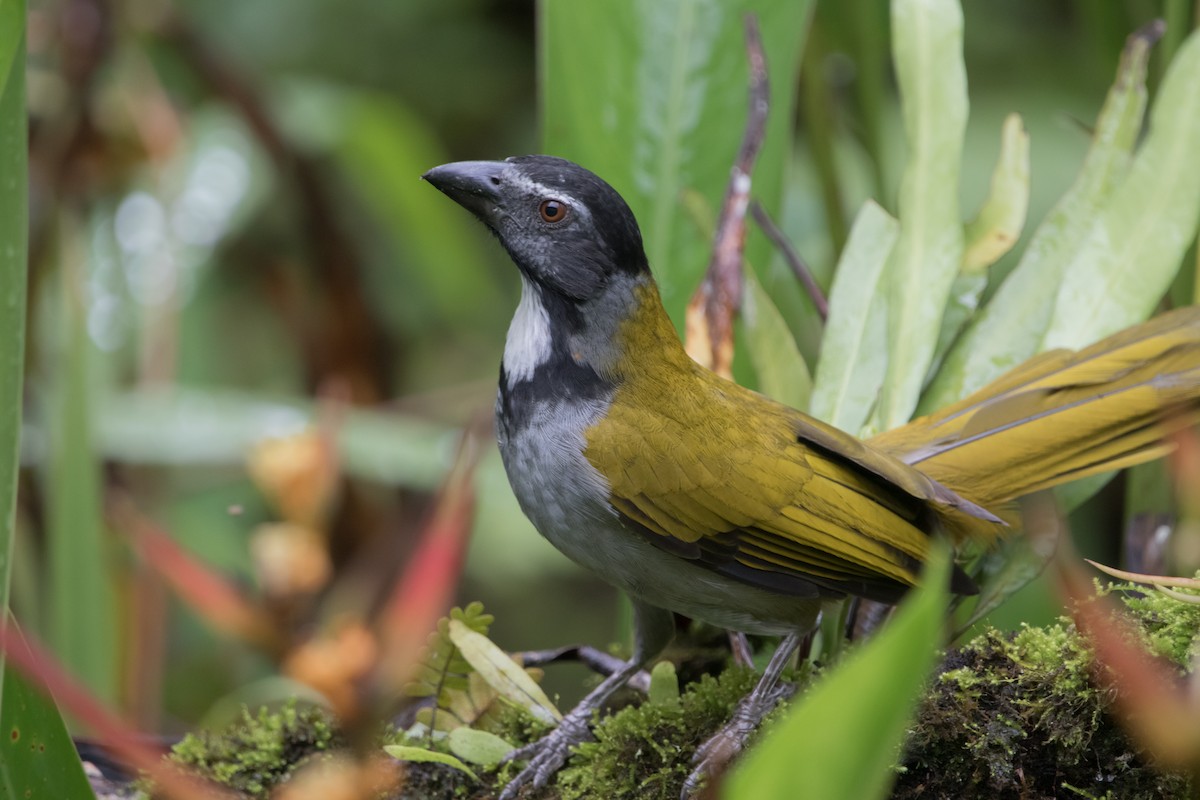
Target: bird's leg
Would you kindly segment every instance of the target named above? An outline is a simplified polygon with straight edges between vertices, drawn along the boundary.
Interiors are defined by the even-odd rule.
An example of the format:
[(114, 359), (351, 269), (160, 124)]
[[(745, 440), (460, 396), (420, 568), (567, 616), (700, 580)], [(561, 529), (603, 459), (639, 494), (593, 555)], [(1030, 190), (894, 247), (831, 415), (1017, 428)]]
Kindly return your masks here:
[(523, 786), (544, 787), (565, 762), (574, 747), (590, 738), (589, 724), (593, 715), (608, 699), (666, 647), (674, 633), (674, 618), (670, 612), (634, 601), (635, 642), (632, 658), (606, 678), (564, 717), (555, 729), (537, 742), (514, 751), (506, 756), (507, 761), (529, 758), (528, 764), (504, 789), (498, 800), (515, 800)]
[(750, 734), (755, 731), (765, 716), (795, 690), (790, 684), (780, 683), (782, 673), (805, 638), (802, 634), (794, 633), (785, 637), (780, 643), (754, 689), (738, 703), (729, 721), (700, 747), (693, 758), (694, 769), (684, 783), (681, 798), (685, 800), (695, 795), (705, 780), (723, 769), (742, 748)]
[(742, 632), (730, 630), (728, 634), (733, 660), (736, 665), (743, 667), (753, 667), (753, 660), (752, 651), (746, 635)]

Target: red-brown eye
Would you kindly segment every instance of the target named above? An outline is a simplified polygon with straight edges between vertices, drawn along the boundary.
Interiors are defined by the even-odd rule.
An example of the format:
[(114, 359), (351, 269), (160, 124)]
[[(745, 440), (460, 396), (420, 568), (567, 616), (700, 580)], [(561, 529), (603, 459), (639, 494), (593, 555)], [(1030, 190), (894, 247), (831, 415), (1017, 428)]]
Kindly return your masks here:
[(539, 206), (539, 212), (542, 219), (548, 223), (557, 223), (563, 221), (566, 217), (568, 213), (568, 206), (564, 203), (560, 201), (552, 199), (544, 199)]

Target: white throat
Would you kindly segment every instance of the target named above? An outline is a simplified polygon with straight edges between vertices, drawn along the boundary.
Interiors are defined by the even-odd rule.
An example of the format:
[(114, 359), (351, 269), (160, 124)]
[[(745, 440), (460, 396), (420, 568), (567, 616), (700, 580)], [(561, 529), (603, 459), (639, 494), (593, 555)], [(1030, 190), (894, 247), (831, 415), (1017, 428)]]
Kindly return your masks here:
[(537, 368), (548, 360), (551, 354), (551, 335), (549, 317), (540, 295), (540, 290), (522, 275), (522, 296), (508, 330), (503, 358), (503, 364), (507, 377), (508, 388), (512, 388), (518, 383), (532, 379)]

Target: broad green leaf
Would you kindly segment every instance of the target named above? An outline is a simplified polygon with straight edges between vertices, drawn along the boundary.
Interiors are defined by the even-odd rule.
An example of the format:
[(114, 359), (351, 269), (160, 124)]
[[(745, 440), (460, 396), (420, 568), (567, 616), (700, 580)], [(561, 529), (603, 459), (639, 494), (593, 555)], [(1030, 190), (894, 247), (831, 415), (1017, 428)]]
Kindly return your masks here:
[[(572, 159), (600, 175), (620, 192), (639, 219), (650, 263), (658, 279), (666, 308), (678, 327), (682, 327), (684, 307), (707, 267), (711, 244), (688, 223), (679, 207), (682, 190), (697, 189), (713, 209), (719, 206), (745, 125), (748, 103), (748, 70), (742, 16), (752, 10), (759, 18), (771, 84), (771, 108), (763, 150), (754, 177), (754, 194), (770, 211), (777, 211), (794, 103), (794, 83), (811, 1), (805, 0), (617, 0), (601, 3), (548, 0), (540, 4), (540, 69), (545, 152)], [(755, 236), (749, 256), (754, 263), (766, 263), (766, 240)]]
[(855, 221), (835, 272), (829, 299), (829, 314), (821, 347), (809, 409), (813, 415), (851, 433), (860, 432), (877, 401), (887, 360), (886, 302), (880, 284), (884, 266), (897, 239), (899, 224), (873, 201), (867, 201)]
[(1051, 317), (1055, 295), (1065, 268), (1101, 208), (1126, 173), (1132, 148), (1139, 133), (1146, 103), (1145, 75), (1151, 47), (1144, 39), (1133, 39), (1126, 49), (1116, 79), (1097, 118), (1093, 138), (1078, 177), (1033, 234), (1019, 262), (951, 350), (921, 402), (920, 412), (924, 414), (955, 402), (1037, 353)]
[(450, 619), (448, 627), (449, 638), (459, 650), (462, 656), (498, 694), (529, 711), (537, 719), (548, 724), (556, 724), (562, 717), (557, 709), (530, 675), (508, 655), (485, 636), (474, 631), (457, 619)]
[(450, 731), (447, 738), (448, 744), (453, 753), (464, 761), (485, 766), (490, 766), (500, 763), (506, 755), (514, 750), (514, 746), (502, 738), (492, 733), (463, 726)]
[[(117, 694), (117, 650), (118, 636), (114, 565), (109, 556), (101, 495), (101, 464), (94, 446), (89, 372), (94, 350), (86, 328), (85, 285), (75, 259), (68, 250), (62, 262), (58, 302), (52, 313), (58, 317), (61, 350), (52, 362), (45, 415), (50, 421), (50, 456), (44, 473), (48, 500), (48, 561), (51, 641), (58, 658), (100, 698), (112, 702)], [(63, 239), (70, 242), (74, 233), (65, 231)]]
[(1200, 66), (1200, 32), (1195, 32), (1184, 42), (1163, 81), (1150, 114), (1149, 132), (1132, 161), (1126, 178), (1114, 192), (1065, 270), (1042, 348), (1079, 348), (1148, 317), (1168, 288), (1190, 243), (1195, 239), (1200, 209)]
[[(264, 438), (286, 436), (300, 432), (317, 421), (318, 407), (310, 402), (227, 390), (175, 388), (138, 390), (99, 398), (97, 445), (103, 457), (126, 463), (190, 466), (216, 465), (240, 466), (249, 450)], [(356, 477), (425, 489), (436, 488), (448, 468), (459, 432), (448, 426), (402, 414), (363, 409), (347, 409), (336, 435), (343, 467)], [(27, 458), (38, 461), (45, 456), (32, 442), (44, 439), (45, 429), (30, 428)]]
[(894, 777), (893, 764), (942, 641), (942, 631), (948, 596), (949, 554), (943, 546), (932, 554), (920, 587), (910, 595), (880, 633), (850, 655), (808, 691), (733, 769), (723, 788), (727, 800), (791, 800), (799, 795), (824, 800), (868, 800), (885, 797)]
[[(406, 320), (406, 324), (431, 324), (441, 318), (469, 323), (481, 317), (488, 319), (504, 313), (493, 300), (500, 287), (488, 253), (483, 252), (475, 221), (452, 204), (437, 201), (432, 188), (416, 178), (448, 158), (427, 123), (393, 98), (363, 93), (335, 103), (342, 116), (342, 129), (335, 155), (380, 228), (390, 239), (395, 253), (408, 259), (411, 265), (400, 274), (389, 276), (375, 288), (385, 292), (380, 301), (394, 305), (392, 317)], [(398, 284), (402, 279), (416, 286)], [(516, 272), (510, 284), (516, 286)]]
[(947, 299), (962, 259), (963, 235), (958, 202), (960, 165), (968, 107), (962, 49), (963, 16), (957, 0), (895, 0), (892, 5), (893, 52), (909, 151), (898, 197), (900, 234), (887, 265), (884, 280), (888, 302), (888, 355), (887, 372), (874, 418), (876, 429), (885, 430), (908, 421), (917, 405), (922, 386), (933, 359)]
[[(27, 127), (25, 107), (25, 0), (6, 0), (0, 3), (0, 177), (0, 261), (0, 625), (7, 615), (15, 536), (16, 499), (22, 412), (26, 313), (25, 315), (28, 219), (27, 196)], [(3, 682), (0, 682), (0, 711), (4, 708)], [(0, 657), (0, 674), (5, 665)]]
[(458, 769), (477, 781), (479, 776), (456, 756), (419, 747), (402, 745), (388, 745), (383, 748), (386, 753), (396, 759), (401, 761), (423, 763), (438, 763)]
[(0, 796), (7, 798), (52, 798), (64, 800), (90, 800), (93, 795), (72, 741), (53, 701), (33, 688), (13, 669), (6, 669), (3, 676), (3, 705), (0, 714)]
[(744, 298), (742, 312), (746, 349), (758, 379), (758, 389), (765, 395), (794, 408), (802, 408), (807, 406), (812, 388), (812, 380), (806, 363), (797, 346), (794, 336), (771, 298), (762, 287), (751, 268), (744, 271)]
[(1000, 155), (992, 176), (989, 194), (976, 217), (965, 226), (962, 270), (967, 273), (978, 272), (994, 263), (1014, 246), (1020, 235), (1027, 213), (1030, 187), (1029, 168), (1029, 134), (1025, 131), (1020, 115), (1009, 114), (1003, 125)]

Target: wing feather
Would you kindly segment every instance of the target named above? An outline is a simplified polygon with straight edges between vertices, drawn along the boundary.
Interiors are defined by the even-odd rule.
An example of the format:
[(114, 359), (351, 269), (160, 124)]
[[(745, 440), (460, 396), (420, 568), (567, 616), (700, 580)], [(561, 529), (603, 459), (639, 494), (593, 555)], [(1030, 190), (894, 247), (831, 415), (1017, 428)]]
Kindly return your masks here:
[[(850, 454), (842, 452), (839, 436), (794, 411), (734, 385), (724, 383), (700, 386), (698, 395), (650, 408), (624, 401), (619, 391), (604, 421), (588, 430), (586, 456), (610, 481), (610, 503), (627, 525), (667, 551), (752, 585), (803, 595), (852, 592), (890, 601), (915, 583), (932, 534), (951, 514), (971, 512), (971, 504), (898, 460), (868, 450), (850, 436)], [(980, 509), (981, 520), (990, 525), (993, 517)]]

